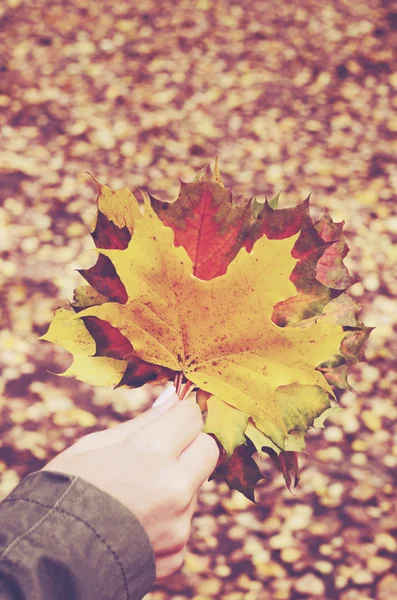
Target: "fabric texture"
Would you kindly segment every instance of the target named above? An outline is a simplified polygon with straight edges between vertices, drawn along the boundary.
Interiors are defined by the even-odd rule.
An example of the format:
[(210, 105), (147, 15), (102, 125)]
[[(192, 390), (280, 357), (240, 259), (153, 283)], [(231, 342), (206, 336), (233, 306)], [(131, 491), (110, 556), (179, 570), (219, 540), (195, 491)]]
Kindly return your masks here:
[(27, 476), (0, 504), (0, 600), (140, 600), (149, 590), (155, 581), (155, 565), (154, 554), (145, 530), (128, 508), (108, 494), (81, 478), (53, 471), (37, 471)]

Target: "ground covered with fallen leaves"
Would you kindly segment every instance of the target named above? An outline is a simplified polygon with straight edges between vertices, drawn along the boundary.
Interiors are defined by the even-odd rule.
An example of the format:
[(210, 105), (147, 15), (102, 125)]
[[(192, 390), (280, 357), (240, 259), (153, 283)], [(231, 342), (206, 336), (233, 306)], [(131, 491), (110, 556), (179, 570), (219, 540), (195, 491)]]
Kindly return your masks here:
[(269, 461), (265, 466), (270, 478), (261, 487), (258, 507), (220, 482), (205, 483), (195, 517), (184, 568), (154, 587), (146, 599), (299, 600), (315, 598), (349, 600), (397, 600), (397, 425), (397, 205), (394, 193), (397, 185), (397, 73), (393, 71), (397, 33), (397, 5), (389, 0), (367, 0), (363, 2), (304, 0), (280, 4), (263, 1), (239, 3), (202, 0), (177, 2), (86, 0), (7, 0), (0, 5), (0, 361), (0, 496), (6, 496), (23, 476), (39, 468), (83, 434), (117, 424), (147, 409), (160, 388), (112, 391), (58, 378), (47, 371), (60, 372), (71, 362), (65, 352), (37, 339), (47, 328), (56, 307), (66, 302), (80, 279), (74, 268), (87, 268), (95, 262), (87, 229), (95, 213), (96, 189), (86, 171), (113, 188), (146, 189), (159, 198), (176, 198), (179, 177), (187, 181), (218, 153), (223, 180), (238, 194), (272, 197), (283, 187), (280, 207), (295, 205), (311, 193), (314, 218), (327, 206), (334, 220), (344, 220), (351, 252), (345, 262), (360, 282), (350, 292), (362, 305), (361, 320), (375, 328), (367, 345), (367, 362), (354, 367), (349, 381), (356, 390), (338, 395), (344, 409), (325, 430), (311, 432), (300, 485), (292, 497)]

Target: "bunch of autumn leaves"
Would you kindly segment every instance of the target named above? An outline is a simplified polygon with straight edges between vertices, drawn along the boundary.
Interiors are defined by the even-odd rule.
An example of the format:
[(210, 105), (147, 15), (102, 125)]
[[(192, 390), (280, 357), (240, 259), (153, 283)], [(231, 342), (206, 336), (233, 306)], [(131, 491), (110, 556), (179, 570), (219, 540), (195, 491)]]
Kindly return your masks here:
[(73, 354), (73, 363), (63, 375), (96, 385), (138, 387), (146, 383), (175, 382), (182, 396), (196, 389), (198, 404), (206, 415), (205, 430), (215, 437), (221, 451), (217, 470), (230, 486), (254, 500), (255, 484), (264, 477), (253, 454), (269, 453), (284, 475), (288, 487), (299, 480), (297, 453), (305, 449), (304, 437), (310, 426), (322, 427), (325, 419), (336, 410), (333, 387), (349, 389), (347, 375), (348, 365), (363, 359), (362, 345), (371, 331), (356, 319), (359, 307), (344, 291), (354, 283), (342, 261), (349, 250), (342, 233), (343, 223), (334, 223), (327, 212), (314, 224), (309, 214), (309, 199), (292, 208), (277, 209), (278, 197), (265, 204), (232, 198), (231, 190), (223, 186), (216, 161), (214, 174), (207, 165), (190, 184), (181, 181), (180, 193), (175, 203), (160, 202), (144, 192), (144, 210), (129, 190), (114, 191), (99, 183), (98, 212), (92, 236), (99, 255), (95, 266), (80, 272), (89, 284), (76, 288), (73, 305), (58, 309), (44, 339), (60, 345)]

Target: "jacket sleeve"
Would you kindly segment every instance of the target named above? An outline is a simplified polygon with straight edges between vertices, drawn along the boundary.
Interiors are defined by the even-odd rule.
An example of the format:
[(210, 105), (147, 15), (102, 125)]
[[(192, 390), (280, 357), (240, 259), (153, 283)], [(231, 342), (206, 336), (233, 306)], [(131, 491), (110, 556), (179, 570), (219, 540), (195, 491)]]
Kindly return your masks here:
[(0, 600), (140, 600), (149, 590), (155, 581), (155, 564), (153, 551), (148, 537), (144, 529), (127, 508), (120, 502), (83, 479), (62, 473), (47, 471), (37, 471), (27, 476), (0, 505)]

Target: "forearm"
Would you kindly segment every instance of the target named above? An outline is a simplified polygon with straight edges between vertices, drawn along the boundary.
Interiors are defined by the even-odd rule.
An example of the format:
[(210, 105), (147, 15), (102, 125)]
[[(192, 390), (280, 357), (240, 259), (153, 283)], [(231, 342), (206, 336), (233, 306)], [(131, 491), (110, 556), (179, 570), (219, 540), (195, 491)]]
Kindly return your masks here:
[(28, 600), (45, 600), (49, 599), (66, 600), (78, 599), (85, 600), (139, 600), (147, 593), (155, 579), (155, 566), (153, 552), (144, 529), (124, 505), (81, 478), (49, 471), (41, 471), (28, 475), (0, 505), (0, 598), (16, 600), (25, 595)]

